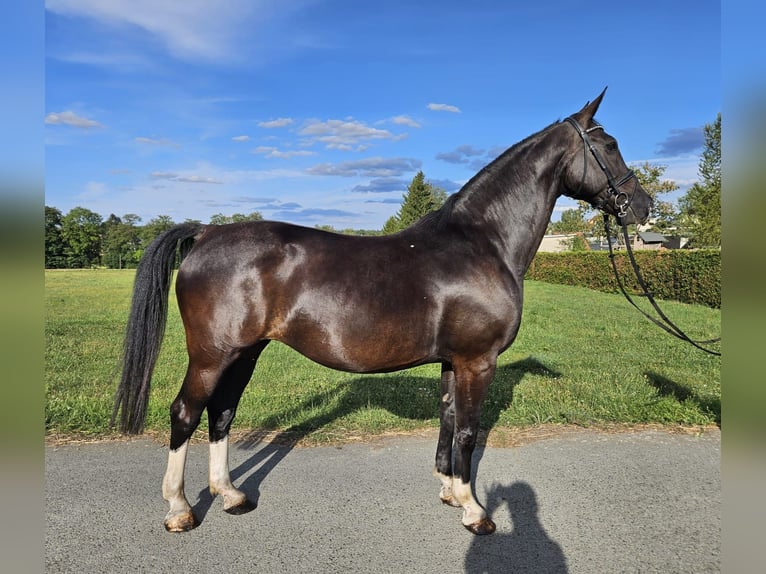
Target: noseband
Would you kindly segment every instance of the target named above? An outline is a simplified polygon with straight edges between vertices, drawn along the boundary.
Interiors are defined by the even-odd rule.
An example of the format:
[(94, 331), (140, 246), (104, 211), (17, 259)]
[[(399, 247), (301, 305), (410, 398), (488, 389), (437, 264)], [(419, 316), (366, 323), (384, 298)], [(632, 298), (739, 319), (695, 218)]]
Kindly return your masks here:
[(580, 183), (573, 197), (578, 196), (585, 182), (588, 164), (587, 157), (587, 151), (589, 150), (607, 179), (607, 187), (609, 195), (603, 198), (595, 204), (596, 209), (603, 210), (611, 198), (618, 219), (625, 217), (635, 194), (635, 186), (639, 182), (636, 178), (633, 192), (630, 196), (618, 189), (632, 178), (636, 177), (634, 171), (629, 169), (627, 173), (618, 179), (615, 179), (598, 151), (593, 144), (588, 134), (596, 130), (603, 130), (603, 126), (597, 124), (585, 131), (574, 118), (570, 116), (565, 120), (575, 128), (583, 141), (584, 168)]

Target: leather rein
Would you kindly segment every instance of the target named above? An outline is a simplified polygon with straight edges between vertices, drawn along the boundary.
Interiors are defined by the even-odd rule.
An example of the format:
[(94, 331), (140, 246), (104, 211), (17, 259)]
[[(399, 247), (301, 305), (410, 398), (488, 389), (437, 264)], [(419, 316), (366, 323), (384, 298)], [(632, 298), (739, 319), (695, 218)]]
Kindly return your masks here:
[[(628, 302), (653, 323), (672, 335), (711, 355), (721, 356), (721, 353), (705, 346), (720, 341), (720, 337), (707, 340), (695, 340), (691, 338), (665, 315), (655, 300), (644, 280), (634, 256), (626, 224), (621, 220), (626, 216), (632, 202), (638, 182), (637, 177), (634, 186), (633, 193), (629, 196), (618, 189), (630, 179), (636, 177), (634, 171), (630, 170), (617, 181), (611, 173), (588, 135), (592, 131), (603, 128), (599, 123), (586, 130), (582, 128), (574, 118), (569, 117), (565, 120), (574, 127), (583, 141), (584, 164), (582, 177), (578, 189), (572, 196), (577, 197), (584, 184), (588, 166), (587, 155), (588, 149), (607, 178), (607, 187), (609, 194), (596, 203), (595, 207), (603, 212), (604, 224), (609, 250), (609, 256), (616, 280), (620, 290), (626, 298)], [(626, 248), (633, 270), (644, 295), (658, 314), (660, 319), (653, 317), (638, 306), (629, 295), (622, 282), (616, 264), (609, 224), (609, 215), (604, 209), (611, 198), (613, 202), (617, 221), (621, 228)]]

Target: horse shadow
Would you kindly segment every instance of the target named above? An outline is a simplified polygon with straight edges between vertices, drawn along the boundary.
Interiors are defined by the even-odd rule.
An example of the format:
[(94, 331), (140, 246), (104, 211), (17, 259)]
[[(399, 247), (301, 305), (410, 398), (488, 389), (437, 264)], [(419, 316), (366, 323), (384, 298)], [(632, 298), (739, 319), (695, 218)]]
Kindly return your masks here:
[[(331, 423), (358, 410), (373, 407), (382, 408), (400, 417), (424, 421), (439, 417), (440, 386), (438, 378), (400, 376), (360, 376), (342, 384), (340, 388), (315, 394), (298, 402), (291, 407), (265, 421), (264, 428), (278, 426), (278, 420), (289, 420), (293, 414), (321, 404), (333, 402), (336, 406), (298, 425), (294, 425), (276, 434), (254, 431), (232, 444), (232, 448), (253, 451), (251, 456), (229, 471), (232, 481), (256, 507), (260, 496), (260, 485), (269, 474), (305, 437)], [(485, 402), (480, 426), (486, 432), (496, 424), (502, 411), (512, 403), (514, 389), (526, 374), (536, 374), (555, 378), (560, 376), (532, 357), (499, 366)], [(212, 505), (214, 498), (207, 488), (202, 488), (193, 507), (196, 518), (202, 521)], [(482, 448), (477, 448), (475, 455), (481, 457)]]
[(700, 409), (713, 415), (717, 426), (721, 427), (721, 402), (720, 397), (714, 398), (701, 396), (696, 392), (679, 383), (668, 378), (653, 372), (645, 372), (650, 384), (655, 387), (660, 395), (665, 396), (673, 397), (680, 403), (690, 400), (698, 405)]
[(496, 485), (489, 489), (486, 497), (488, 514), (493, 517), (504, 504), (508, 506), (512, 524), (510, 533), (496, 532), (493, 536), (474, 537), (464, 559), (464, 570), (467, 574), (524, 573), (549, 574), (568, 574), (566, 557), (560, 545), (548, 535), (540, 521), (537, 499), (534, 489), (527, 482), (519, 481), (508, 486)]

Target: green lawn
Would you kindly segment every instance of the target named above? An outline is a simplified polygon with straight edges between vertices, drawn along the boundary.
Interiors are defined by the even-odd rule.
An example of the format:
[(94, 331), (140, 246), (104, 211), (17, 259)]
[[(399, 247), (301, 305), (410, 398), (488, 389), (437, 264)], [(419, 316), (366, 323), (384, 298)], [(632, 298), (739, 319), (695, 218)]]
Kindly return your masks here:
[[(546, 423), (565, 423), (581, 425), (656, 423), (667, 425), (720, 425), (720, 357), (710, 356), (664, 333), (634, 310), (621, 296), (596, 292), (587, 289), (527, 281), (522, 326), (515, 344), (499, 358), (499, 368), (483, 409), (483, 428), (523, 427)], [(280, 343), (271, 343), (262, 355), (254, 376), (241, 401), (234, 427), (239, 430), (289, 431), (316, 441), (438, 426), (439, 365), (427, 365), (392, 374), (363, 376), (338, 372), (316, 365)], [(46, 275), (46, 352), (45, 356), (46, 430), (49, 435), (105, 436), (113, 434), (108, 426), (118, 375), (117, 368), (131, 293), (133, 270), (47, 270)], [(155, 372), (146, 426), (149, 431), (168, 432), (168, 408), (177, 393), (186, 365), (183, 331), (176, 305), (172, 303), (162, 352)], [(664, 301), (663, 310), (694, 338), (708, 339), (720, 334), (720, 310)], [(207, 431), (204, 418), (199, 433)]]

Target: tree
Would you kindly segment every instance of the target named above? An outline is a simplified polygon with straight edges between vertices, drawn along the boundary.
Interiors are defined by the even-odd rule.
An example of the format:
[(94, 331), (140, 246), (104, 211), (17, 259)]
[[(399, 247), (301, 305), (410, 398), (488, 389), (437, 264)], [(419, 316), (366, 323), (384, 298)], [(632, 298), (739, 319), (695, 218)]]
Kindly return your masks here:
[(672, 192), (680, 188), (673, 180), (661, 179), (668, 166), (659, 164), (652, 164), (647, 161), (642, 164), (630, 165), (631, 169), (635, 172), (636, 177), (643, 188), (650, 196), (653, 201), (657, 202), (660, 195)]
[(66, 256), (66, 266), (70, 268), (84, 268), (98, 265), (100, 258), (101, 238), (102, 216), (83, 207), (75, 207), (66, 215), (62, 217), (61, 222), (62, 227), (61, 234), (65, 243), (64, 252)]
[(264, 219), (260, 212), (256, 211), (247, 215), (236, 213), (230, 216), (225, 215), (221, 213), (215, 214), (210, 218), (210, 224), (219, 225), (248, 221), (260, 221)]
[(148, 246), (152, 241), (162, 233), (175, 225), (175, 223), (171, 217), (167, 215), (160, 215), (150, 220), (142, 229), (140, 233), (142, 241), (144, 247)]
[(561, 234), (581, 233), (589, 231), (590, 225), (585, 219), (585, 214), (590, 210), (590, 206), (583, 202), (575, 209), (569, 209), (562, 212), (561, 217), (559, 221), (550, 223), (548, 227), (548, 233)]
[(677, 218), (677, 213), (672, 203), (660, 200), (660, 196), (677, 190), (679, 187), (673, 180), (661, 179), (668, 166), (644, 162), (643, 164), (631, 166), (635, 173), (638, 181), (653, 200), (653, 209), (650, 217), (653, 222), (649, 230), (660, 233), (664, 233), (675, 227)]
[(65, 244), (62, 234), (62, 212), (58, 209), (53, 207), (45, 206), (45, 268), (62, 268), (66, 267)]
[(699, 165), (698, 172), (702, 180), (691, 186), (687, 192), (679, 201), (681, 220), (691, 235), (689, 245), (695, 247), (709, 247), (720, 248), (721, 244), (721, 114), (719, 113), (715, 121), (711, 124), (706, 124), (704, 128), (705, 144)]
[(136, 214), (127, 214), (120, 218), (112, 214), (104, 224), (104, 229), (102, 247), (102, 261), (105, 266), (118, 269), (135, 267), (138, 263), (137, 254), (141, 245), (139, 230), (135, 225), (142, 219)]
[(395, 233), (411, 225), (426, 215), (442, 206), (446, 200), (447, 194), (445, 190), (425, 181), (425, 176), (421, 170), (414, 177), (403, 197), (403, 202), (397, 214), (388, 219), (383, 228), (383, 234)]

